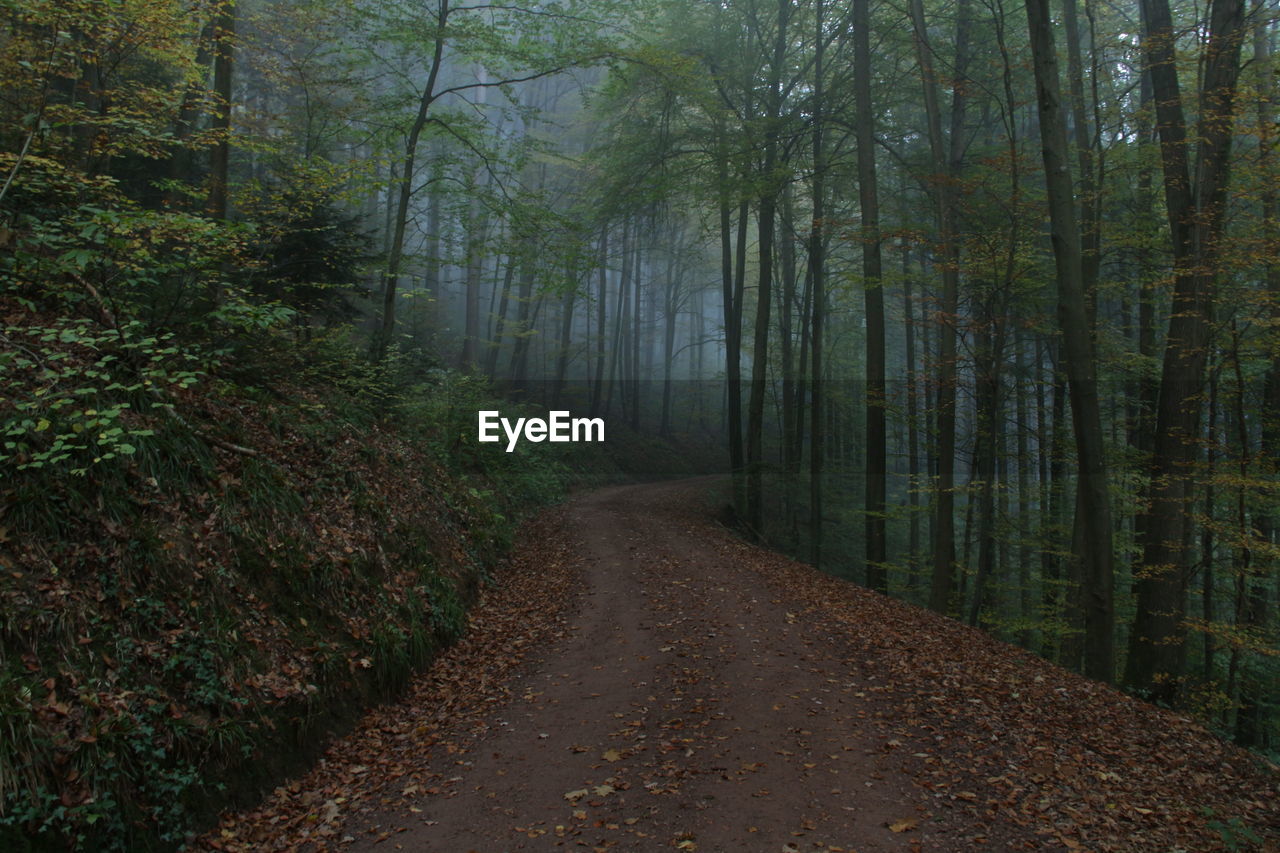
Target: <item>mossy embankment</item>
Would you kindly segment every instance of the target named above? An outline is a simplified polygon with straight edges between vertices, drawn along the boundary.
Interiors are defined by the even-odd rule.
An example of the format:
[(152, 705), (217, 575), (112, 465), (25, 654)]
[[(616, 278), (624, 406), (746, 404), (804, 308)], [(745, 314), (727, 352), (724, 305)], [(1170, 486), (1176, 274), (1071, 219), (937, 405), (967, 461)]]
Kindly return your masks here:
[[(494, 404), (484, 383), (444, 370), (411, 367), (394, 357), (373, 365), (340, 338), (206, 361), (179, 383), (108, 386), (91, 375), (108, 345), (47, 332), (59, 322), (8, 304), (6, 393), (0, 404), (14, 437), (0, 494), (0, 849), (167, 849), (179, 846), (222, 806), (243, 800), (305, 763), (365, 707), (398, 691), (414, 671), (463, 630), (467, 605), (505, 549), (523, 511), (558, 499), (573, 482), (622, 476), (603, 453), (556, 445), (524, 445), (516, 455), (474, 442), (475, 411)], [(21, 401), (40, 398), (51, 382), (50, 363), (93, 391), (44, 415)], [(111, 459), (91, 441), (61, 460), (61, 446), (96, 428), (97, 411), (109, 412)]]

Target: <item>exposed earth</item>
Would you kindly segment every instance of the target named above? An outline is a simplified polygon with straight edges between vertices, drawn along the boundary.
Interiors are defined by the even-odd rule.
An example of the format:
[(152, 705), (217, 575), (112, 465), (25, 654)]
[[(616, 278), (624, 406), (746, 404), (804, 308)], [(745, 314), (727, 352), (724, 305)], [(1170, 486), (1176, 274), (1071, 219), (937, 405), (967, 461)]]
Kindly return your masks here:
[(1153, 850), (1275, 849), (1280, 817), (1275, 768), (1213, 737), (1197, 724), (1060, 669), (976, 630), (832, 577), (742, 541), (716, 522), (718, 482), (703, 479), (611, 488), (584, 495), (528, 524), (510, 564), (472, 612), (469, 633), (422, 674), (402, 701), (376, 709), (307, 776), (281, 786), (255, 809), (227, 816), (200, 844), (224, 850), (334, 849), (439, 851), (576, 850), (790, 851)]

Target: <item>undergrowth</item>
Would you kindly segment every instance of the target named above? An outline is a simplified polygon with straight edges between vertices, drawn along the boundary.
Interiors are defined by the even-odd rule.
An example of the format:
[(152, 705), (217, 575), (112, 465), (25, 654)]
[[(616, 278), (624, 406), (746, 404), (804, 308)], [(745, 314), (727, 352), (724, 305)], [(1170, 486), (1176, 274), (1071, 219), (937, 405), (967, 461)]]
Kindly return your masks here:
[[(0, 303), (6, 326), (0, 423), (7, 435), (0, 500), (0, 849), (166, 850), (179, 846), (221, 806), (250, 795), (308, 757), (325, 731), (345, 724), (356, 710), (404, 687), (412, 673), (463, 631), (467, 604), (505, 548), (524, 509), (560, 498), (573, 474), (551, 446), (511, 455), (473, 442), (475, 410), (494, 406), (485, 383), (392, 354), (375, 364), (347, 334), (332, 333), (284, 346), (264, 332), (252, 347), (177, 352), (161, 337), (103, 334), (93, 323), (67, 323), (8, 297)], [(144, 368), (129, 363), (129, 351), (145, 350)]]

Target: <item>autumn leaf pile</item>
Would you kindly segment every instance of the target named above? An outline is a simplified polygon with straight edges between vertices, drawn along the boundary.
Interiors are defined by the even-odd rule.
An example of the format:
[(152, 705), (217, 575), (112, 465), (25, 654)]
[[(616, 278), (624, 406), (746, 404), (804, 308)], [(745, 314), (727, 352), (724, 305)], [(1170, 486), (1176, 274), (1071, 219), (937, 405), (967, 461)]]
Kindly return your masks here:
[[(658, 656), (633, 715), (607, 714), (608, 746), (591, 744), (586, 706), (563, 714), (565, 696), (585, 697), (584, 679), (558, 649), (580, 633), (593, 597), (579, 595), (590, 556), (572, 508), (548, 513), (525, 529), (495, 588), (485, 589), (466, 636), (416, 679), (404, 700), (369, 713), (353, 735), (333, 743), (315, 769), (280, 786), (254, 809), (230, 814), (197, 846), (225, 851), (367, 849), (449, 849), (457, 833), (481, 824), (494, 849), (546, 844), (587, 849), (723, 849), (685, 830), (699, 792), (727, 799), (736, 784), (748, 785), (754, 811), (735, 815), (747, 823), (772, 821), (796, 830), (783, 850), (851, 848), (818, 845), (824, 827), (778, 810), (787, 792), (763, 779), (796, 783), (833, 768), (802, 764), (795, 777), (782, 775), (789, 761), (824, 761), (825, 748), (804, 759), (792, 755), (800, 746), (770, 740), (750, 762), (735, 760), (734, 732), (768, 730), (806, 739), (819, 724), (820, 695), (848, 709), (847, 771), (877, 782), (876, 800), (860, 781), (839, 796), (859, 816), (885, 814), (879, 830), (902, 842), (889, 849), (1156, 851), (1274, 850), (1280, 837), (1276, 768), (1217, 738), (1196, 723), (1080, 677), (952, 620), (855, 586), (741, 541), (715, 523), (700, 505), (706, 481), (654, 493), (687, 492), (668, 506), (637, 498), (626, 523), (669, 513), (671, 523), (650, 525), (648, 538), (627, 546), (642, 564), (652, 611), (644, 621), (647, 645), (620, 646), (638, 662)], [(801, 717), (764, 723), (718, 700), (736, 689), (717, 668), (735, 642), (753, 648), (755, 631), (787, 632), (793, 624), (804, 643), (776, 669), (787, 686), (757, 700), (766, 715), (798, 710)], [(548, 738), (561, 758), (553, 764), (525, 765), (526, 752), (499, 746), (513, 705), (538, 722), (520, 736)], [(717, 584), (735, 583), (750, 591), (750, 608), (711, 613)], [(564, 679), (564, 694), (544, 702), (526, 684), (545, 684), (550, 692)], [(531, 802), (485, 799), (500, 791), (526, 793)], [(591, 692), (608, 712), (626, 698)], [(559, 662), (545, 673), (536, 667), (544, 652)], [(847, 673), (834, 688), (829, 682), (834, 672)]]
[(904, 766), (942, 809), (960, 811), (991, 832), (973, 838), (975, 845), (989, 844), (1008, 825), (1034, 830), (1048, 848), (1095, 851), (1224, 849), (1225, 835), (1249, 850), (1243, 830), (1280, 844), (1280, 773), (1260, 758), (1221, 740), (1196, 722), (1070, 672), (958, 622), (865, 589), (733, 539), (708, 524), (706, 535), (719, 537), (724, 556), (753, 569), (773, 593), (796, 601), (798, 618), (824, 623), (834, 634), (851, 639), (850, 658), (877, 686), (867, 689), (874, 712), (869, 718), (882, 734), (885, 751), (900, 753)]
[(219, 827), (202, 839), (199, 846), (238, 853), (315, 846), (325, 848), (352, 841), (346, 830), (353, 815), (376, 815), (388, 803), (419, 795), (436, 795), (449, 783), (448, 770), (465, 752), (464, 744), (482, 736), (492, 722), (486, 715), (511, 700), (512, 673), (536, 650), (566, 633), (565, 605), (572, 600), (574, 544), (562, 525), (562, 511), (551, 510), (523, 528), (512, 560), (498, 569), (495, 586), (486, 586), (472, 609), (466, 634), (431, 665), (399, 701), (370, 711), (352, 734), (332, 744), (313, 770), (280, 786), (256, 808), (225, 815)]

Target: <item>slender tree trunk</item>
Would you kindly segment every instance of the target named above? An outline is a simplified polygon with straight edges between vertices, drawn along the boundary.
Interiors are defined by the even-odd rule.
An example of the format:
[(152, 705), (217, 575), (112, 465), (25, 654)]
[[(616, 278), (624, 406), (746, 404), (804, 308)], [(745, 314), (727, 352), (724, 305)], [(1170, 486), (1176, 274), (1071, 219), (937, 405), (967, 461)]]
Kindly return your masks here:
[(531, 251), (526, 253), (523, 261), (524, 267), (520, 275), (517, 296), (517, 314), (510, 369), (510, 378), (513, 389), (525, 390), (528, 377), (528, 357), (531, 344), (534, 336), (533, 293), (537, 270), (537, 265)]
[(1084, 597), (1085, 639), (1085, 673), (1094, 679), (1110, 682), (1114, 677), (1113, 533), (1095, 359), (1087, 310), (1080, 236), (1076, 222), (1065, 119), (1060, 98), (1057, 64), (1048, 0), (1029, 0), (1026, 5), (1035, 74), (1042, 149), (1049, 200), (1051, 232), (1059, 290), (1058, 309), (1079, 469), (1076, 530), (1081, 534), (1073, 537), (1073, 559), (1079, 563)]
[(821, 567), (823, 540), (823, 507), (824, 423), (823, 410), (825, 393), (823, 379), (825, 297), (825, 246), (824, 239), (826, 154), (824, 144), (825, 119), (824, 38), (824, 15), (823, 0), (815, 0), (816, 18), (816, 41), (814, 71), (814, 111), (812, 135), (813, 154), (812, 203), (813, 220), (810, 231), (808, 251), (812, 296), (812, 319), (810, 323), (812, 366), (810, 386), (811, 409), (810, 466), (810, 561), (816, 567)]
[(499, 302), (496, 314), (493, 338), (488, 344), (485, 365), (485, 374), (492, 379), (496, 379), (497, 364), (506, 330), (506, 324), (509, 308), (510, 296), (514, 279), (515, 270), (518, 262), (514, 253), (508, 256), (499, 295)]
[(642, 273), (642, 233), (637, 225), (633, 284), (634, 294), (631, 370), (631, 426), (634, 431), (640, 431), (641, 415), (642, 375), (641, 371), (642, 331), (642, 298), (643, 292), (642, 283), (644, 279)]
[(798, 472), (798, 460), (792, 461), (795, 442), (796, 414), (789, 401), (793, 399), (796, 376), (793, 327), (793, 311), (797, 288), (797, 268), (795, 250), (791, 237), (794, 232), (794, 207), (789, 186), (783, 190), (782, 214), (779, 224), (779, 249), (781, 272), (781, 285), (778, 294), (780, 352), (782, 367), (782, 403), (781, 407), (783, 468), (785, 480), (787, 524), (791, 526), (795, 494), (795, 476)]
[[(811, 342), (812, 296), (812, 267), (806, 263), (799, 313), (800, 321), (800, 348), (796, 372), (797, 378), (790, 404), (796, 411), (795, 432), (794, 437), (795, 445), (792, 451), (792, 458), (798, 476), (802, 463), (806, 438), (805, 428), (806, 420), (806, 408), (810, 383), (809, 378), (809, 361)], [(808, 242), (807, 236), (805, 242), (806, 250)]]
[(976, 475), (978, 482), (977, 508), (979, 553), (972, 597), (969, 603), (968, 624), (978, 626), (981, 613), (990, 606), (989, 585), (993, 575), (996, 555), (995, 528), (995, 496), (999, 449), (1001, 444), (1003, 415), (1000, 391), (1003, 354), (1003, 324), (1000, 318), (991, 316), (993, 310), (988, 306), (988, 322), (982, 332), (975, 365), (976, 431), (975, 439)]
[(552, 392), (551, 409), (556, 410), (560, 408), (563, 393), (566, 382), (572, 347), (572, 336), (579, 281), (579, 270), (572, 264), (567, 272), (569, 286), (563, 297), (560, 325), (559, 345), (557, 351), (555, 380)]
[[(758, 225), (759, 263), (758, 298), (753, 343), (751, 384), (748, 408), (746, 445), (747, 453), (747, 524), (752, 536), (759, 538), (763, 535), (764, 411), (768, 366), (768, 351), (773, 265), (774, 221), (776, 198), (767, 193), (759, 199)], [(774, 157), (767, 157), (768, 170), (772, 170)]]
[(1081, 236), (1081, 266), (1082, 284), (1090, 305), (1094, 299), (1100, 266), (1100, 239), (1098, 215), (1098, 189), (1095, 177), (1095, 160), (1089, 119), (1085, 107), (1083, 65), (1077, 0), (1063, 0), (1063, 28), (1066, 34), (1071, 125), (1074, 135), (1079, 173), (1079, 228)]
[(383, 309), (381, 325), (374, 342), (374, 354), (380, 358), (391, 343), (396, 320), (396, 305), (398, 280), (404, 253), (409, 204), (413, 193), (418, 143), (426, 124), (430, 108), (436, 97), (436, 85), (443, 58), (446, 26), (450, 12), (449, 0), (439, 0), (434, 32), (432, 61), (419, 103), (417, 112), (406, 139), (402, 161), (396, 214), (383, 291)]
[[(745, 292), (748, 238), (750, 223), (750, 203), (745, 197), (739, 204), (734, 253), (734, 301), (738, 317), (737, 327), (738, 331), (739, 355), (746, 340), (746, 331), (744, 325)], [(737, 407), (739, 418), (735, 427), (741, 451), (742, 466), (735, 482), (738, 512), (741, 518), (746, 519), (747, 470), (746, 451), (745, 414), (742, 408), (743, 381), (740, 364), (738, 370), (738, 387), (736, 393), (731, 390), (730, 408)], [(733, 437), (731, 432), (731, 447)]]
[[(443, 292), (441, 277), (442, 264), (441, 253), (443, 221), (442, 207), (443, 193), (434, 185), (428, 200), (426, 229), (425, 258), (425, 282), (430, 302), (428, 307), (429, 329), (433, 333), (439, 325), (440, 308)], [(439, 158), (432, 168), (432, 184), (443, 178), (443, 158)], [(393, 185), (395, 164), (393, 162)]]
[(599, 258), (597, 312), (596, 361), (591, 412), (592, 416), (597, 416), (603, 411), (606, 334), (607, 320), (608, 224), (601, 226), (599, 241)]
[(758, 537), (763, 534), (764, 409), (768, 367), (768, 350), (772, 292), (775, 216), (779, 190), (776, 172), (779, 155), (779, 124), (782, 105), (781, 83), (787, 44), (787, 30), (792, 8), (790, 0), (778, 0), (775, 37), (769, 69), (768, 101), (766, 107), (762, 176), (765, 185), (758, 199), (758, 289), (754, 339), (752, 380), (748, 411), (747, 448), (747, 525), (753, 536)]
[(957, 8), (956, 85), (953, 96), (951, 154), (948, 158), (942, 131), (938, 89), (922, 0), (911, 0), (910, 6), (917, 56), (923, 82), (926, 119), (934, 172), (933, 181), (942, 260), (942, 290), (939, 308), (936, 414), (937, 435), (932, 567), (929, 607), (943, 614), (951, 609), (954, 586), (955, 543), (954, 497), (956, 421), (956, 322), (958, 309), (959, 247), (955, 227), (955, 214), (949, 178), (953, 177), (958, 169), (963, 144), (960, 138), (964, 120), (965, 96), (964, 77), (968, 59), (969, 0), (960, 0)]
[(903, 308), (906, 369), (906, 407), (908, 438), (908, 502), (909, 522), (907, 568), (908, 572), (907, 587), (914, 590), (918, 583), (918, 569), (920, 546), (919, 484), (920, 480), (919, 459), (919, 407), (915, 336), (915, 310), (909, 248), (904, 240), (902, 247)]
[[(1215, 542), (1215, 516), (1216, 499), (1214, 481), (1217, 475), (1217, 454), (1218, 378), (1217, 371), (1211, 368), (1209, 382), (1207, 438), (1205, 452), (1206, 476), (1204, 484), (1204, 511), (1207, 522), (1202, 526), (1200, 544), (1202, 587), (1202, 615), (1206, 626), (1211, 626), (1215, 618), (1214, 588), (1215, 584), (1214, 560)], [(1207, 627), (1203, 633), (1203, 680), (1208, 684), (1213, 678), (1216, 651), (1214, 631)]]
[(867, 332), (865, 374), (866, 389), (865, 504), (865, 556), (868, 587), (881, 592), (888, 592), (885, 504), (887, 472), (885, 373), (885, 325), (880, 228), (875, 155), (874, 114), (871, 92), (871, 65), (869, 0), (852, 0), (852, 15), (854, 54), (854, 92), (856, 103), (855, 131), (861, 219), (861, 244)]
[(1060, 364), (1061, 343), (1055, 343), (1052, 347), (1050, 370), (1052, 378), (1052, 396), (1048, 429), (1042, 435), (1043, 454), (1048, 458), (1047, 495), (1041, 525), (1041, 564), (1043, 584), (1042, 599), (1046, 617), (1053, 620), (1054, 631), (1046, 632), (1040, 653), (1049, 660), (1060, 661), (1060, 651), (1063, 644), (1060, 627), (1066, 620), (1065, 614), (1068, 608), (1062, 560), (1059, 555), (1061, 541), (1069, 534), (1064, 525), (1064, 513), (1067, 495), (1066, 464), (1067, 431), (1066, 426), (1066, 382)]
[(232, 98), (232, 85), (237, 17), (236, 0), (221, 0), (215, 26), (214, 39), (214, 73), (213, 88), (217, 99), (210, 126), (218, 135), (211, 150), (209, 190), (207, 209), (212, 218), (225, 220), (228, 210), (228, 199)]
[(670, 243), (671, 251), (668, 262), (666, 280), (664, 291), (665, 296), (663, 309), (664, 317), (663, 358), (663, 389), (660, 434), (664, 437), (671, 436), (671, 423), (673, 396), (673, 383), (674, 353), (677, 331), (678, 310), (683, 274), (683, 263), (677, 260), (679, 243), (673, 227), (673, 238)]
[(724, 328), (724, 375), (728, 397), (727, 413), (728, 425), (728, 460), (733, 478), (733, 504), (738, 512), (742, 512), (742, 466), (744, 459), (742, 448), (742, 362), (740, 352), (742, 341), (742, 309), (733, 275), (733, 211), (728, 192), (728, 154), (723, 154), (719, 160), (719, 224), (721, 228), (721, 300)]
[(1015, 398), (1018, 505), (1017, 512), (1019, 537), (1018, 542), (1017, 573), (1019, 596), (1019, 615), (1024, 625), (1017, 640), (1022, 648), (1031, 649), (1033, 640), (1034, 602), (1031, 573), (1033, 551), (1031, 539), (1032, 467), (1030, 455), (1030, 425), (1027, 386), (1026, 344), (1021, 334), (1015, 334)]
[(729, 174), (727, 154), (723, 154), (719, 160), (721, 265), (722, 303), (726, 359), (727, 422), (730, 454), (730, 468), (733, 480), (733, 502), (736, 511), (740, 513), (744, 506), (742, 475), (744, 466), (744, 453), (741, 410), (741, 307), (740, 290), (736, 285), (733, 249), (732, 208), (728, 191)]
[(464, 371), (471, 371), (480, 368), (481, 321), (480, 308), (480, 296), (484, 258), (488, 235), (488, 212), (474, 194), (468, 206), (466, 221), (466, 272), (464, 282), (464, 336), (459, 358), (459, 367)]
[(630, 288), (632, 283), (631, 224), (630, 219), (624, 219), (621, 240), (621, 266), (619, 278), (617, 308), (615, 314), (615, 331), (609, 375), (609, 386), (605, 412), (609, 411), (614, 389), (618, 389), (625, 418), (629, 399), (627, 380), (630, 355), (629, 337), (631, 316)]
[[(1233, 320), (1231, 324), (1231, 359), (1234, 370), (1234, 418), (1239, 448), (1235, 510), (1236, 533), (1239, 543), (1235, 551), (1235, 604), (1234, 623), (1238, 630), (1248, 631), (1258, 626), (1261, 614), (1251, 612), (1257, 601), (1251, 580), (1253, 556), (1252, 540), (1253, 536), (1246, 500), (1251, 459), (1250, 438), (1244, 400), (1245, 388), (1240, 359), (1240, 335), (1237, 323)], [(1238, 742), (1249, 746), (1259, 731), (1255, 732), (1249, 718), (1257, 714), (1256, 705), (1245, 698), (1243, 678), (1241, 645), (1233, 642), (1228, 667), (1227, 693), (1236, 712), (1231, 726)], [(1212, 399), (1217, 402), (1215, 380), (1212, 389)], [(1264, 590), (1260, 603), (1265, 607), (1266, 599)], [(1214, 633), (1211, 629), (1206, 631), (1206, 638)], [(1217, 377), (1211, 371), (1211, 382)]]

